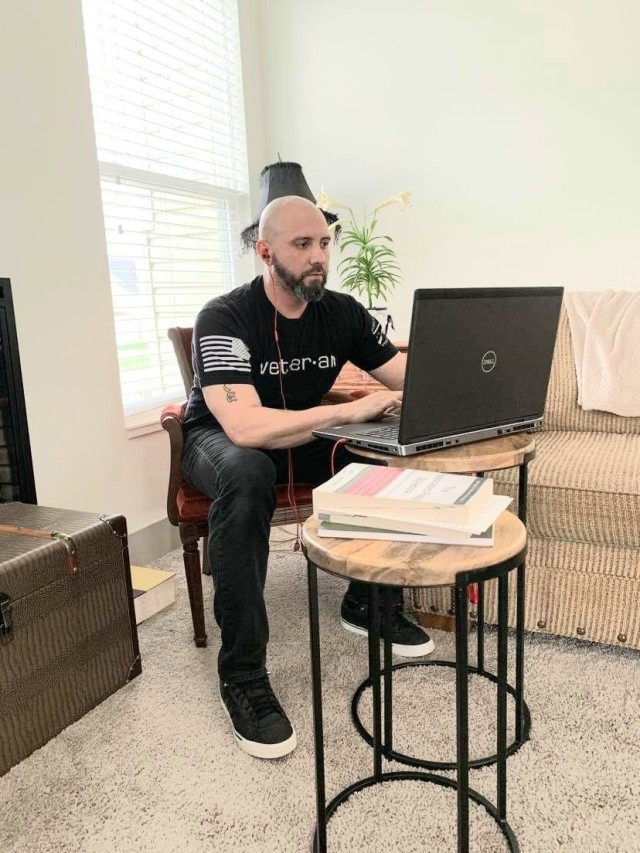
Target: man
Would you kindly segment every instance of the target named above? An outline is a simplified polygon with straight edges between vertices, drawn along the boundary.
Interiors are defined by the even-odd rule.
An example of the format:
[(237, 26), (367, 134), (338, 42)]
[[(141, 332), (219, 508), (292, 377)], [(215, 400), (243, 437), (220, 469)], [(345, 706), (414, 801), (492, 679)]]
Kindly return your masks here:
[[(294, 481), (317, 484), (329, 478), (332, 442), (312, 437), (312, 429), (376, 418), (401, 401), (406, 359), (384, 336), (379, 325), (352, 296), (325, 290), (331, 238), (323, 215), (308, 199), (289, 195), (268, 203), (261, 216), (256, 250), (264, 263), (264, 273), (253, 281), (207, 303), (197, 316), (193, 334), (194, 384), (185, 414), (184, 478), (213, 500), (209, 518), (209, 556), (214, 584), (214, 614), (222, 633), (218, 663), (221, 697), (240, 748), (262, 759), (284, 756), (296, 747), (296, 733), (271, 689), (266, 670), (268, 624), (263, 593), (267, 568), (270, 522), (275, 506), (275, 484), (287, 482), (291, 465)], [(320, 405), (322, 396), (330, 389), (344, 363), (350, 359), (389, 388), (345, 404)], [(393, 617), (393, 650), (413, 656), (430, 653), (434, 645), (424, 630), (402, 617), (400, 604)], [(347, 629), (367, 636), (368, 620), (366, 585), (351, 583), (342, 605), (342, 623)], [(336, 454), (336, 470), (350, 460), (342, 446)]]

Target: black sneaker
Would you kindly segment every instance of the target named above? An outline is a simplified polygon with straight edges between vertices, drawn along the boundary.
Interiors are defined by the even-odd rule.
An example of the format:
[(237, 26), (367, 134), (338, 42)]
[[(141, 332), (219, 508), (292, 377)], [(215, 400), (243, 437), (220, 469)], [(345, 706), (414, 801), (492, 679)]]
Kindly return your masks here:
[[(427, 655), (433, 652), (434, 648), (433, 641), (424, 629), (407, 619), (402, 613), (400, 608), (396, 607), (393, 612), (391, 629), (392, 653), (402, 657), (418, 657)], [(352, 602), (345, 598), (341, 606), (341, 624), (348, 631), (363, 636), (368, 636), (369, 618), (369, 611), (368, 604)]]
[(267, 676), (246, 682), (220, 682), (220, 694), (223, 707), (229, 717), (238, 746), (244, 751), (255, 757), (269, 759), (283, 757), (295, 749), (297, 742), (295, 731), (273, 692)]

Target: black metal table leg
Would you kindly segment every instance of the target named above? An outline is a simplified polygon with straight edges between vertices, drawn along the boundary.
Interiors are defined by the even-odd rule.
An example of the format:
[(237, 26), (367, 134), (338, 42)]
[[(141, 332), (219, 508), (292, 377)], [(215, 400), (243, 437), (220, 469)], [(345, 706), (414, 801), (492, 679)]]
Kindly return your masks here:
[(393, 749), (392, 714), (392, 683), (393, 673), (391, 651), (392, 644), (391, 639), (391, 630), (393, 610), (393, 601), (392, 588), (386, 587), (383, 592), (383, 644), (384, 698), (384, 737), (383, 748), (385, 752)]
[(477, 594), (478, 598), (476, 606), (476, 621), (477, 649), (476, 666), (479, 673), (484, 673), (484, 613), (485, 591), (484, 582), (477, 583)]
[(371, 584), (369, 588), (369, 669), (372, 686), (373, 742), (373, 756), (374, 778), (379, 780), (382, 773), (381, 688), (380, 681), (380, 623), (379, 592), (377, 584)]
[[(484, 673), (484, 592), (484, 583), (480, 582), (476, 584), (477, 593), (476, 616), (477, 650), (476, 665), (479, 673)], [(476, 477), (485, 477), (485, 472), (480, 471), (476, 472)]]
[[(516, 570), (516, 645), (515, 668), (515, 738), (517, 742), (523, 740), (523, 733), (526, 727), (524, 699), (524, 637), (526, 565), (524, 561)], [(518, 518), (526, 525), (528, 478), (528, 462), (525, 461), (519, 468), (518, 507)]]
[(519, 466), (518, 504), (518, 517), (526, 526), (527, 502), (528, 478), (528, 462), (526, 461)]
[(508, 575), (502, 575), (498, 581), (498, 658), (497, 713), (497, 809), (499, 821), (504, 821), (506, 817), (507, 765), (507, 709), (506, 705), (507, 695), (507, 639), (508, 617)]
[(317, 567), (309, 560), (307, 566), (310, 627), (310, 652), (311, 656), (314, 735), (316, 802), (317, 823), (314, 850), (318, 853), (326, 853), (327, 848), (326, 827), (326, 802), (324, 756), (324, 743), (322, 701), (320, 642), (319, 626), (317, 581)]
[(455, 593), (456, 655), (456, 682), (457, 782), (458, 840), (458, 853), (468, 853), (469, 845), (469, 758), (468, 735), (468, 654), (467, 625), (467, 584), (456, 584)]

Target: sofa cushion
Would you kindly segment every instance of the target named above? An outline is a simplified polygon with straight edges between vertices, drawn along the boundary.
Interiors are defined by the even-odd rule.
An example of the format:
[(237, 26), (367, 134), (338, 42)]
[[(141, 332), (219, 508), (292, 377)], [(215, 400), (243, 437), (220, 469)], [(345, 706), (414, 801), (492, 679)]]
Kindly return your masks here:
[(545, 409), (544, 430), (552, 430), (595, 431), (599, 432), (640, 434), (640, 417), (624, 417), (611, 413), (593, 410), (583, 410), (578, 404), (578, 391), (571, 333), (566, 309), (563, 305), (561, 313), (552, 366)]
[[(640, 435), (579, 432), (550, 431), (536, 434), (536, 457), (529, 465), (527, 516), (527, 525), (531, 535), (547, 538), (637, 548), (640, 542)], [(492, 472), (498, 493), (517, 495), (517, 468)]]
[[(640, 552), (638, 548), (623, 548), (529, 537), (527, 557), (525, 629), (640, 649), (640, 624), (634, 604), (640, 594)], [(452, 588), (432, 588), (412, 589), (408, 602), (421, 612), (443, 615), (453, 612)], [(497, 620), (497, 593), (495, 580), (485, 584), (485, 620), (494, 625)], [(509, 584), (509, 626), (516, 627), (516, 583)]]
[[(526, 606), (525, 630), (541, 631), (598, 642), (602, 642), (638, 648), (640, 644), (640, 621), (632, 602), (637, 601), (640, 593), (640, 552), (636, 549), (532, 538), (529, 543), (526, 577)], [(485, 617), (493, 624), (497, 621), (497, 593), (495, 581), (486, 585)], [(510, 624), (515, 626), (516, 612), (516, 592), (514, 583), (510, 588), (509, 613)]]

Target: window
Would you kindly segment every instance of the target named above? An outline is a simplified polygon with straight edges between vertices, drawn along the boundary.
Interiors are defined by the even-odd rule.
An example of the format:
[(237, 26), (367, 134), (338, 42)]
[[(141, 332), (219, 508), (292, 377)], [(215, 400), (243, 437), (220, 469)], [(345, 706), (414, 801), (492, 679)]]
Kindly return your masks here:
[(159, 408), (167, 401), (184, 399), (184, 389), (167, 330), (172, 325), (192, 326), (198, 309), (210, 298), (252, 277), (253, 265), (251, 258), (240, 259), (239, 233), (250, 220), (239, 37), (236, 0), (83, 0), (84, 21), (112, 293), (123, 405), (127, 427), (136, 428), (158, 423)]

